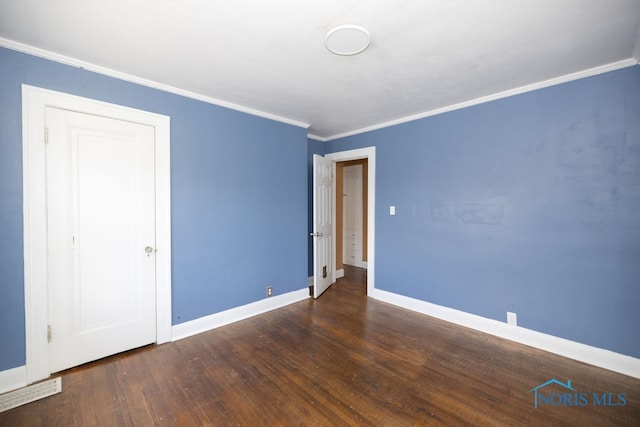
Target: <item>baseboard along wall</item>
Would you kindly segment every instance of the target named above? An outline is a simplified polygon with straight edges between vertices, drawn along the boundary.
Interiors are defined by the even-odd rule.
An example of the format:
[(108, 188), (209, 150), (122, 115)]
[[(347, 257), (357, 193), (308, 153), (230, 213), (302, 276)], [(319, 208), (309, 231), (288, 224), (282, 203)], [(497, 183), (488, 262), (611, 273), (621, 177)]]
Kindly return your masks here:
[(3, 393), (21, 388), (27, 386), (26, 375), (26, 365), (2, 371), (0, 371), (0, 394)]
[(378, 289), (374, 289), (370, 296), (381, 301), (456, 324), (533, 347), (589, 364), (640, 379), (640, 359), (584, 344), (501, 322), (465, 312)]
[[(609, 370), (640, 379), (640, 359), (516, 326), (439, 305), (378, 289), (374, 289), (369, 296), (380, 301), (456, 324), (543, 350)], [(172, 342), (258, 315), (309, 298), (308, 289), (300, 290), (272, 297), (173, 326), (172, 331)], [(12, 391), (26, 386), (26, 366), (22, 366), (0, 372), (0, 393)], [(309, 277), (308, 283), (313, 284), (313, 277)]]
[(172, 341), (175, 341), (204, 332), (276, 309), (309, 298), (309, 292), (307, 288), (271, 297), (245, 305), (237, 307), (173, 326), (172, 329)]

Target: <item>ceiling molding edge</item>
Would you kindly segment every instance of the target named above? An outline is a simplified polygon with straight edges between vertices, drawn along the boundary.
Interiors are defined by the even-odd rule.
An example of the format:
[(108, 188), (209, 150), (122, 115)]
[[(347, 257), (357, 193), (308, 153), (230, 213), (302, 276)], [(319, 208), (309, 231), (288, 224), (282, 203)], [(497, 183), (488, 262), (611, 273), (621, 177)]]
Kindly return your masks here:
[(469, 107), (541, 89), (617, 70), (637, 65), (640, 61), (638, 58), (630, 58), (595, 67), (527, 85), (470, 100), (417, 114), (403, 117), (398, 119), (326, 137), (321, 139), (326, 142), (385, 128), (433, 116)]
[(308, 139), (312, 139), (321, 142), (326, 142), (327, 140), (327, 139), (313, 134), (309, 134), (307, 135)]
[(148, 79), (125, 73), (70, 57), (8, 39), (0, 37), (0, 47), (4, 47), (9, 49), (45, 59), (55, 62), (93, 72), (110, 77), (177, 95), (200, 101), (244, 113), (306, 129), (311, 126), (306, 123), (269, 113), (200, 94), (161, 83)]

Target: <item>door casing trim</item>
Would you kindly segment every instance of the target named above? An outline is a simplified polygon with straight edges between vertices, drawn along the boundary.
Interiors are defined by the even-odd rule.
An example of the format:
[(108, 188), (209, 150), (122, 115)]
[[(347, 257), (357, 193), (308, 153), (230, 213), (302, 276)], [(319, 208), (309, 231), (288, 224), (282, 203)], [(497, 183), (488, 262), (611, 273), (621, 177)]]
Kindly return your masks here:
[(129, 121), (155, 127), (155, 145), (156, 231), (156, 343), (171, 342), (171, 239), (170, 196), (170, 117), (162, 115), (27, 85), (22, 85), (23, 175), (24, 273), (25, 308), (26, 379), (27, 384), (49, 377), (47, 330), (48, 314), (46, 206), (45, 151), (45, 107), (52, 107)]
[[(335, 163), (339, 162), (362, 159), (368, 159), (368, 172), (367, 176), (368, 184), (368, 197), (367, 240), (367, 295), (371, 295), (375, 288), (375, 202), (376, 184), (375, 180), (376, 172), (376, 153), (375, 146), (326, 154), (325, 158), (332, 160), (334, 163), (334, 175), (335, 173)], [(335, 218), (336, 216), (334, 202), (333, 223), (333, 232), (335, 236), (336, 230)], [(335, 238), (333, 240), (332, 256), (336, 258)], [(334, 179), (333, 194), (336, 194), (335, 181)]]

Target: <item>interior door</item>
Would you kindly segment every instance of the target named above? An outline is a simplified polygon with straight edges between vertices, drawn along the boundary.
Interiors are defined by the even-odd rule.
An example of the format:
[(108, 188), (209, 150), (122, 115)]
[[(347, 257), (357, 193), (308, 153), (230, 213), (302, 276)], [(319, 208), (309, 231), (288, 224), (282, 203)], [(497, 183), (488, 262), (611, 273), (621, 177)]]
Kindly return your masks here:
[(333, 238), (333, 199), (332, 195), (333, 189), (333, 162), (315, 154), (313, 160), (314, 175), (313, 180), (313, 226), (314, 274), (314, 298), (318, 298), (334, 281)]
[(154, 342), (156, 337), (155, 274), (155, 242), (154, 127), (98, 116), (48, 107), (45, 112), (48, 137), (46, 146), (47, 238), (48, 250), (49, 370), (54, 372)]

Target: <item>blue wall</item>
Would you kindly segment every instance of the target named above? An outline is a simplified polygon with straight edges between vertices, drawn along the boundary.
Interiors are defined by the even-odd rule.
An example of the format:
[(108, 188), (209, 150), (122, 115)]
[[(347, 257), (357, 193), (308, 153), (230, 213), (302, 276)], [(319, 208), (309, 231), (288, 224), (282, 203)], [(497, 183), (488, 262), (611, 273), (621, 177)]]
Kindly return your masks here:
[(306, 130), (111, 78), (5, 49), (0, 50), (0, 371), (25, 365), (24, 295), (23, 270), (21, 87), (22, 83), (105, 101), (171, 116), (171, 163), (173, 274), (173, 325), (265, 298), (266, 285), (273, 285), (275, 295), (306, 288), (307, 279), (307, 145)]
[[(505, 322), (507, 311), (517, 311), (519, 326), (640, 358), (640, 109), (640, 66), (621, 70), (327, 143), (327, 153), (376, 145), (376, 284), (377, 288)], [(397, 206), (397, 216), (388, 216), (388, 205)]]
[[(279, 294), (303, 288), (311, 271), (307, 254), (309, 225), (307, 216), (310, 154), (377, 146), (376, 287), (502, 321), (507, 310), (516, 312), (521, 326), (640, 358), (640, 191), (640, 67), (635, 67), (323, 144), (307, 140), (304, 130), (0, 48), (0, 371), (25, 364), (23, 274), (21, 84), (25, 83), (171, 116), (173, 272), (173, 324), (177, 324), (263, 298), (268, 283)], [(397, 205), (397, 216), (388, 217), (388, 205)]]

